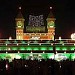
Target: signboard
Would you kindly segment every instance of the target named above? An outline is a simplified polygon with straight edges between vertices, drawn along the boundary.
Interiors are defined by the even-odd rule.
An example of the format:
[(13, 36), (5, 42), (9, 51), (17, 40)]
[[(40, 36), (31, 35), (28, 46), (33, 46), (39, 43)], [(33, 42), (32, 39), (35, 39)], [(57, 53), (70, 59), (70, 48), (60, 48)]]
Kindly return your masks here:
[(37, 31), (37, 33), (41, 32), (45, 32), (45, 26), (26, 26), (26, 32), (32, 32), (36, 33)]

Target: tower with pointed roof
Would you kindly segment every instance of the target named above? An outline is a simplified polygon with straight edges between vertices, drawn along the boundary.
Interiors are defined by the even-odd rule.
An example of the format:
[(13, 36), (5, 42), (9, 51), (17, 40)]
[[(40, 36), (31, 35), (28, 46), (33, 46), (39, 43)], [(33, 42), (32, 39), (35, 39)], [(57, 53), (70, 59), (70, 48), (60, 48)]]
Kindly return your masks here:
[(23, 38), (24, 25), (24, 23), (25, 19), (24, 19), (22, 14), (21, 11), (21, 7), (19, 7), (19, 12), (16, 18), (15, 17), (16, 23), (16, 39), (18, 40), (22, 40)]
[[(51, 10), (46, 20), (47, 22), (48, 35), (48, 39), (50, 39), (54, 40), (55, 30), (55, 20), (57, 19), (55, 19), (53, 14)], [(50, 11), (52, 8), (53, 7), (50, 7)]]

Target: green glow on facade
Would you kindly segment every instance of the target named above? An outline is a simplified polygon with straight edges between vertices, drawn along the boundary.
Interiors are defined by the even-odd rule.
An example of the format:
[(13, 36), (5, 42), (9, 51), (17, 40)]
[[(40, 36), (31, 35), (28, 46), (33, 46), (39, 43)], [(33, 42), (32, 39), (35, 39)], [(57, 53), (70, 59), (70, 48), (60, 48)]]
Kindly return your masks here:
[[(0, 46), (0, 50), (9, 50), (10, 47), (10, 50), (36, 50), (34, 51), (39, 50), (53, 50), (53, 45), (48, 44), (44, 44), (38, 45), (40, 44), (33, 44), (35, 43), (37, 43), (37, 41), (34, 41), (34, 43), (32, 44), (27, 45), (29, 44), (25, 43), (28, 41), (21, 41), (22, 44), (21, 45), (19, 44), (17, 45), (17, 41), (15, 41), (16, 44), (13, 44), (11, 47), (10, 42), (6, 41), (6, 42), (10, 44), (5, 45), (7, 44)], [(11, 55), (13, 58), (17, 57), (21, 57), (22, 59), (26, 59), (30, 57), (31, 53), (1, 53), (0, 55), (0, 59), (11, 59)], [(63, 50), (74, 50), (75, 48), (75, 46), (71, 45), (72, 46), (68, 46), (64, 44), (65, 45), (62, 45), (58, 44), (60, 45), (55, 45), (55, 49), (58, 51)], [(40, 54), (42, 58), (46, 59), (49, 58), (53, 57), (54, 59), (54, 53), (32, 53), (34, 57), (35, 57), (35, 56)], [(62, 54), (68, 58), (72, 60), (75, 58), (75, 54), (73, 53), (62, 53)], [(61, 53), (57, 53), (57, 54), (61, 54)], [(49, 41), (48, 40), (48, 42), (49, 42)], [(37, 57), (38, 59), (38, 56)]]
[(12, 47), (12, 50), (18, 50), (18, 48), (16, 47)]
[[(17, 58), (17, 59), (21, 58), (24, 59), (28, 59), (30, 57), (31, 53), (20, 53), (22, 54), (18, 53), (13, 53), (15, 54), (9, 53), (1, 53), (0, 55), (0, 59), (12, 59)], [(39, 55), (40, 54), (40, 56), (44, 59), (50, 58), (49, 59), (53, 57), (54, 59), (54, 53), (37, 53), (33, 53), (34, 58), (37, 54)], [(75, 54), (73, 53), (58, 53), (56, 54), (61, 54), (66, 57), (70, 60), (71, 60), (75, 59)], [(60, 56), (56, 57), (59, 58), (59, 57)], [(38, 59), (37, 57), (36, 59)], [(61, 58), (62, 60), (62, 57)]]
[(56, 47), (56, 50), (60, 50), (60, 47)]
[(30, 47), (26, 47), (26, 50), (32, 50), (32, 48)]
[(7, 47), (3, 46), (5, 47), (0, 47), (0, 50), (7, 50)]
[(0, 46), (0, 52), (2, 50)]
[(67, 50), (67, 47), (62, 47), (62, 50)]
[(20, 47), (20, 50), (25, 50), (25, 47)]
[(14, 44), (17, 44), (17, 41), (15, 39)]
[(48, 50), (53, 50), (53, 47), (48, 47)]
[(70, 53), (65, 53), (62, 55), (68, 56), (66, 57), (70, 59)]
[(47, 57), (49, 58), (53, 55), (55, 54), (53, 53), (47, 53)]
[(40, 50), (47, 50), (47, 48), (45, 47), (41, 47)]
[(75, 59), (75, 53), (73, 53), (69, 56), (71, 56), (71, 59)]
[(34, 47), (33, 50), (39, 50), (39, 48), (38, 47)]
[(25, 44), (25, 41), (21, 41), (22, 44)]
[(75, 47), (70, 47), (70, 50), (74, 50), (75, 48)]
[(9, 44), (10, 42), (8, 40), (4, 43)]
[[(26, 45), (24, 46), (4, 46), (0, 47), (0, 50), (8, 50), (10, 48), (12, 50), (53, 50), (53, 46), (44, 46), (40, 45), (42, 46), (36, 45), (32, 46), (34, 45), (28, 45), (30, 46)], [(75, 46), (56, 46), (55, 49), (58, 50), (74, 50), (75, 48)]]

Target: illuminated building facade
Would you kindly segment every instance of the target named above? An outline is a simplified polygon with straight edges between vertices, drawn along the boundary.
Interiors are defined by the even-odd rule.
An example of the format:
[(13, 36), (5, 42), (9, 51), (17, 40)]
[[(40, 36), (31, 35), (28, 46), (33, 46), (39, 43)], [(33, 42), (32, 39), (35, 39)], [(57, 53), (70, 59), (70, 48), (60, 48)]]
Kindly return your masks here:
[[(18, 15), (16, 19), (15, 18), (16, 22), (16, 39), (11, 39), (11, 37), (8, 39), (0, 39), (0, 59), (14, 59), (14, 58), (18, 59), (22, 58), (23, 59), (28, 59), (26, 60), (30, 59), (32, 60), (36, 59), (40, 60), (41, 59), (55, 59), (59, 61), (62, 60), (69, 59), (67, 58), (71, 59), (75, 59), (75, 40), (69, 39), (61, 39), (61, 37), (58, 39), (54, 39), (55, 31), (55, 19), (51, 11), (46, 20), (47, 22), (47, 33), (37, 33), (39, 32), (33, 33), (24, 33), (24, 25), (25, 19), (24, 19), (22, 14), (21, 13), (21, 8), (18, 9), (20, 10)], [(41, 27), (36, 27), (39, 28)], [(34, 26), (33, 28), (35, 28)]]
[(39, 59), (37, 60), (42, 59), (55, 59), (59, 61), (61, 60), (70, 59), (72, 60), (75, 59), (75, 40), (67, 39), (68, 40), (62, 39), (63, 40), (55, 39), (55, 41), (49, 40), (21, 40), (11, 39), (13, 40), (5, 39), (1, 39), (0, 42), (0, 59), (14, 59), (14, 58), (18, 59), (22, 58), (20, 59), (27, 59), (25, 60), (32, 59), (30, 60)]
[[(18, 9), (20, 10), (18, 15), (15, 20), (16, 20), (16, 39), (19, 40), (32, 40), (30, 39), (35, 40), (54, 40), (55, 30), (55, 19), (51, 11), (46, 20), (47, 22), (47, 32), (45, 33), (46, 32), (42, 33), (37, 33), (41, 31), (41, 30), (45, 30), (45, 28), (46, 27), (42, 26), (37, 25), (37, 24), (41, 24), (37, 22), (38, 23), (34, 23), (36, 24), (35, 26), (30, 26), (29, 30), (34, 31), (32, 30), (36, 29), (35, 32), (30, 33), (26, 32), (24, 34), (24, 29), (25, 25), (24, 27), (25, 18), (24, 20), (22, 13), (21, 12), (21, 7)], [(27, 26), (26, 28), (28, 29)], [(33, 17), (33, 19), (34, 19), (34, 18)], [(38, 21), (39, 21), (39, 20), (38, 19)]]

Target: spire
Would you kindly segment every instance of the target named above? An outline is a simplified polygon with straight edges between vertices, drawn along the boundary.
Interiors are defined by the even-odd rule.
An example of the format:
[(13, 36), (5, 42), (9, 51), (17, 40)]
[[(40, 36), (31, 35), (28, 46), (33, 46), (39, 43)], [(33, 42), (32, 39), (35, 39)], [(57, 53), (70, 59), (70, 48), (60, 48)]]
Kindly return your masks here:
[(54, 16), (52, 12), (52, 7), (50, 7), (50, 13), (49, 13), (47, 18), (54, 18)]
[(17, 18), (23, 18), (23, 16), (21, 12), (21, 7), (19, 7), (19, 12), (17, 16)]

